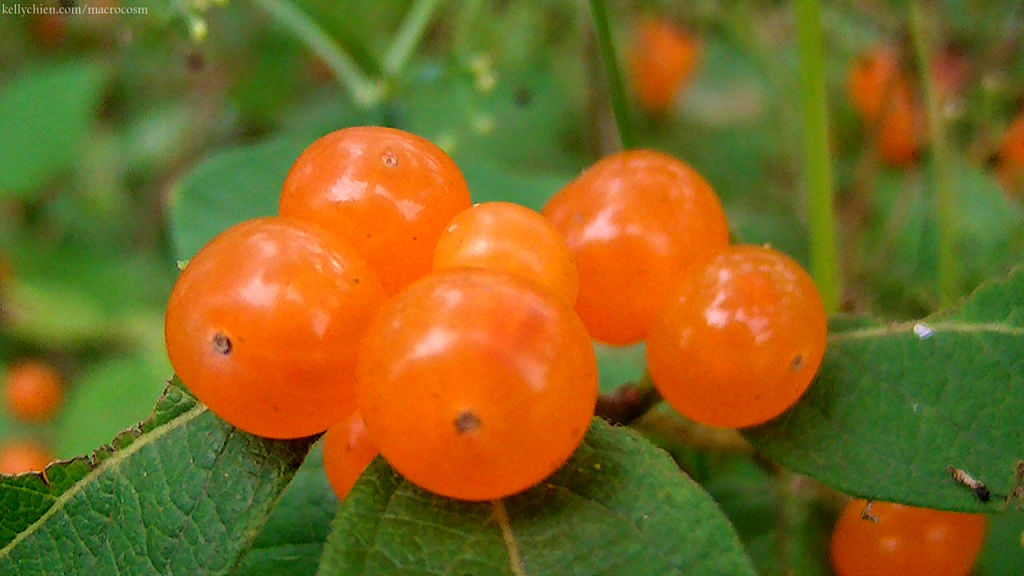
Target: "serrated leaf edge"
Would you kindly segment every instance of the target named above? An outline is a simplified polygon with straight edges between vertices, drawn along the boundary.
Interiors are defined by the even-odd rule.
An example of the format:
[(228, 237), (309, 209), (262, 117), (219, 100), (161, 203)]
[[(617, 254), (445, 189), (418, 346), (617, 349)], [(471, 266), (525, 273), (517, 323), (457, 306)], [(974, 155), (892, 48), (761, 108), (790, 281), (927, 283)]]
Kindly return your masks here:
[(178, 429), (206, 413), (208, 409), (204, 404), (198, 403), (195, 407), (137, 438), (125, 447), (118, 449), (100, 462), (96, 467), (57, 497), (54, 502), (38, 519), (17, 535), (5, 546), (0, 551), (0, 559), (4, 558), (23, 540), (27, 538), (36, 531), (69, 500), (89, 485), (91, 479), (96, 477), (137, 452), (152, 442)]

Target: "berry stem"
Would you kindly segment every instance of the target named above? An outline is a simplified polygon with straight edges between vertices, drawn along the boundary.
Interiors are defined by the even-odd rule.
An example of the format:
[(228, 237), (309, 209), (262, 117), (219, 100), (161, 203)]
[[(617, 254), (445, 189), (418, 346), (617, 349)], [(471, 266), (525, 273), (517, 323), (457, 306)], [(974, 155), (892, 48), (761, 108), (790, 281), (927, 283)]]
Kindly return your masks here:
[(610, 92), (612, 107), (621, 146), (625, 149), (634, 148), (636, 143), (634, 138), (630, 116), (629, 104), (613, 41), (607, 10), (603, 0), (590, 0), (591, 13), (593, 20), (601, 58), (604, 65)]
[(389, 79), (399, 76), (411, 58), (419, 44), (426, 29), (432, 19), (440, 0), (417, 0), (408, 11), (384, 57), (383, 64), (384, 73)]
[(625, 384), (609, 394), (603, 394), (598, 397), (595, 414), (613, 424), (628, 425), (642, 416), (662, 399), (659, 393), (650, 381), (649, 377), (645, 377), (642, 381)]
[(308, 15), (288, 0), (253, 0), (255, 4), (273, 17), (293, 34), (325, 63), (341, 86), (345, 89), (356, 104), (362, 108), (369, 108), (381, 100), (383, 93), (381, 83), (368, 77), (361, 71), (354, 58)]
[(796, 0), (797, 36), (801, 86), (800, 90), (803, 120), (803, 137), (807, 194), (807, 215), (810, 238), (810, 271), (821, 294), (827, 314), (838, 311), (841, 291), (834, 205), (832, 168), (829, 154), (824, 62), (819, 0)]
[(954, 304), (959, 292), (960, 283), (956, 252), (957, 204), (950, 171), (952, 159), (946, 140), (941, 108), (931, 71), (931, 25), (919, 0), (910, 3), (910, 17), (911, 35), (924, 96), (929, 138), (931, 142), (931, 164), (933, 188), (936, 199), (936, 218), (938, 233), (938, 287), (940, 302), (944, 307)]

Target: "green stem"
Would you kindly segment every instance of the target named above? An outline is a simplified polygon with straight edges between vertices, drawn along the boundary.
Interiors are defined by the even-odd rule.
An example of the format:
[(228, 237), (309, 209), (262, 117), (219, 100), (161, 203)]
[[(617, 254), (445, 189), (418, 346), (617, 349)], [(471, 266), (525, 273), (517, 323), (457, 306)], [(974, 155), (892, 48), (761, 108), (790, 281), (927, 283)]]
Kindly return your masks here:
[(474, 25), (482, 4), (482, 0), (464, 0), (454, 20), (452, 39), (452, 44), (457, 55), (462, 55), (467, 51), (469, 34)]
[(959, 294), (960, 282), (956, 250), (957, 210), (955, 192), (953, 188), (951, 170), (953, 160), (947, 144), (940, 102), (931, 72), (931, 44), (929, 24), (920, 1), (916, 0), (910, 6), (911, 34), (919, 70), (920, 81), (923, 89), (931, 150), (931, 164), (936, 200), (936, 219), (938, 231), (938, 285), (940, 301), (944, 307), (954, 304)]
[(839, 307), (841, 291), (839, 269), (839, 260), (834, 209), (832, 170), (829, 151), (823, 47), (820, 20), (820, 0), (796, 0), (797, 37), (800, 66), (800, 87), (803, 118), (803, 140), (805, 160), (805, 175), (807, 190), (807, 215), (810, 238), (810, 270), (820, 292), (827, 312), (834, 313)]
[(614, 46), (607, 10), (603, 0), (590, 0), (591, 11), (600, 52), (601, 58), (604, 64), (610, 91), (612, 106), (620, 142), (623, 148), (628, 149), (635, 147), (635, 142), (630, 118), (629, 105), (624, 82), (621, 74)]
[(383, 63), (384, 71), (388, 78), (394, 78), (400, 75), (415, 51), (441, 0), (417, 0), (406, 15), (385, 56)]
[(347, 91), (358, 106), (367, 108), (378, 102), (382, 96), (381, 84), (369, 78), (361, 71), (352, 57), (337, 43), (312, 19), (288, 0), (253, 0), (254, 3), (272, 16), (293, 34), (325, 63), (343, 88)]

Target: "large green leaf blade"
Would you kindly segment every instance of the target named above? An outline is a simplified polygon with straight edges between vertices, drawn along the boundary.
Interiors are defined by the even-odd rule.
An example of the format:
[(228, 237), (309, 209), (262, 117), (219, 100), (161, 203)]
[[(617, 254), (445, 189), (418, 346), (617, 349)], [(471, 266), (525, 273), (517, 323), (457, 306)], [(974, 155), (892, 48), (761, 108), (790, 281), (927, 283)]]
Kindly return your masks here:
[(751, 575), (755, 574), (731, 525), (708, 495), (680, 471), (671, 458), (628, 428), (614, 428), (596, 419), (580, 449), (560, 471), (536, 488), (497, 503), (467, 503), (430, 495), (400, 478), (380, 459), (369, 468), (343, 505), (325, 548), (319, 574), (323, 576), (443, 574), (474, 575), (652, 575)]
[(228, 573), (254, 539), (308, 449), (309, 440), (271, 441), (253, 437), (224, 423), (175, 383), (170, 385), (150, 418), (136, 429), (118, 436), (111, 445), (88, 457), (51, 465), (44, 473), (0, 478), (0, 574), (13, 576), (53, 574), (68, 575), (115, 574), (192, 575)]
[[(992, 511), (1002, 508), (1002, 497), (1013, 491), (1015, 463), (1024, 459), (1024, 429), (1019, 418), (1024, 412), (1024, 269), (1016, 269), (1005, 279), (982, 286), (956, 310), (937, 314), (920, 321), (890, 325), (867, 320), (834, 322), (819, 377), (797, 405), (777, 419), (745, 433), (765, 455), (782, 464), (853, 495), (934, 508), (967, 511)], [(986, 484), (996, 497), (983, 503), (972, 491), (952, 480), (948, 468), (961, 468)]]
[(216, 235), (231, 226), (247, 219), (276, 215), (281, 188), (289, 170), (301, 152), (311, 143), (312, 139), (293, 137), (284, 137), (223, 150), (206, 158), (187, 175), (173, 192), (170, 201), (170, 227), (175, 257), (188, 260)]
[(100, 67), (83, 62), (57, 64), (33, 69), (11, 80), (0, 91), (0, 156), (0, 199), (10, 197), (26, 197), (59, 171), (71, 166), (79, 156), (81, 143), (86, 140), (99, 107), (106, 75)]
[(279, 574), (291, 576), (312, 576), (316, 572), (323, 546), (329, 533), (332, 520), (338, 508), (338, 500), (328, 482), (323, 465), (322, 442), (313, 449), (288, 486), (260, 534), (230, 576), (261, 576)]

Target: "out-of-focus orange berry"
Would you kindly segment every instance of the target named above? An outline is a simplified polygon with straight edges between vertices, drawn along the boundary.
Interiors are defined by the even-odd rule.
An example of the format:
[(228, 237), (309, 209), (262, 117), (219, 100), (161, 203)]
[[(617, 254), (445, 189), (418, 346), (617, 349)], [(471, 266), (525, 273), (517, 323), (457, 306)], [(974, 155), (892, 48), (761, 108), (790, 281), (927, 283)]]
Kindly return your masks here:
[(7, 442), (0, 447), (0, 475), (13, 475), (31, 472), (40, 472), (53, 460), (53, 456), (47, 447), (37, 441), (25, 440)]
[(21, 419), (33, 421), (44, 421), (53, 417), (59, 409), (63, 399), (64, 389), (60, 375), (52, 366), (44, 362), (33, 360), (27, 360), (14, 365), (7, 370), (3, 383), (3, 401), (9, 412)]
[(691, 77), (699, 62), (701, 47), (699, 40), (693, 35), (664, 20), (649, 18), (639, 24), (629, 56), (629, 66), (634, 93), (640, 105), (653, 112), (662, 112), (668, 109)]

